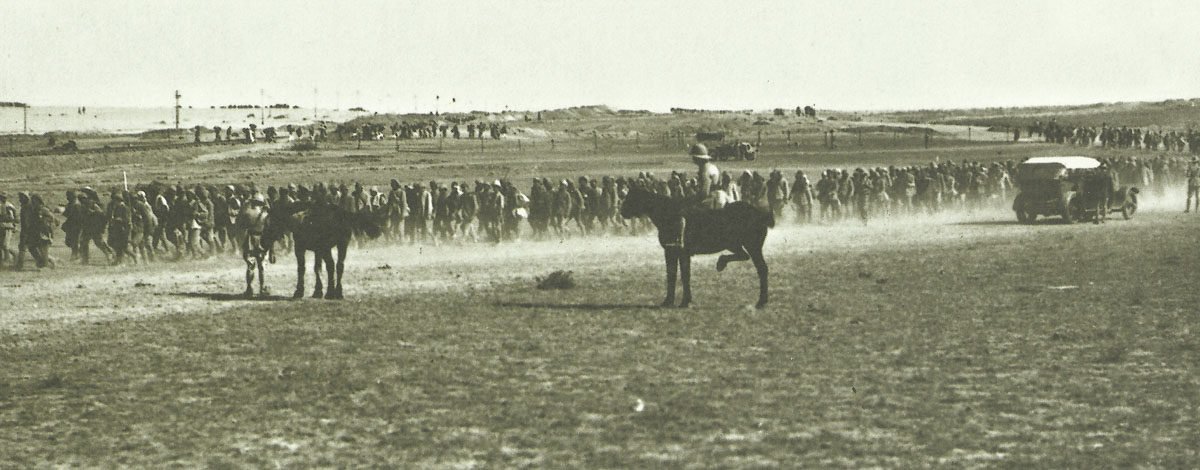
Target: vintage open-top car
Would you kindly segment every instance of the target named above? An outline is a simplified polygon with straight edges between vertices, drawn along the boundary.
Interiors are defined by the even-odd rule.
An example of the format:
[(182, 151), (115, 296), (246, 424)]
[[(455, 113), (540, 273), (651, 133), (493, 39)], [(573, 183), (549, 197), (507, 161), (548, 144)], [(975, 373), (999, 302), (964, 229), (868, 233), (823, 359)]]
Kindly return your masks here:
[[(1012, 204), (1018, 220), (1023, 223), (1033, 223), (1038, 216), (1061, 216), (1064, 222), (1068, 223), (1100, 217), (1112, 212), (1121, 212), (1125, 219), (1129, 219), (1136, 212), (1138, 189), (1122, 187), (1114, 190), (1103, 199), (1096, 188), (1114, 188), (1112, 184), (1095, 183), (1111, 177), (1098, 160), (1090, 157), (1076, 156), (1033, 157), (1019, 165), (1016, 174), (1016, 184), (1020, 191)], [(1101, 201), (1105, 207), (1101, 208)]]

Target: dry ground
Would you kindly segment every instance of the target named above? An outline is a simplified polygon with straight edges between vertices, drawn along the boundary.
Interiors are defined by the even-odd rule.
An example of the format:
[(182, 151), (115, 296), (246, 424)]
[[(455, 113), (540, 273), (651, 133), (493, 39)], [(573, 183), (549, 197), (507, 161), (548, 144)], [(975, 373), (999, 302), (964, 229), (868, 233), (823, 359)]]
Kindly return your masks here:
[[(1200, 464), (1197, 412), (1200, 306), (1195, 235), (1200, 219), (1180, 214), (1175, 200), (1106, 225), (1016, 224), (1006, 211), (873, 223), (796, 227), (785, 221), (767, 238), (773, 300), (764, 312), (749, 308), (756, 294), (752, 267), (744, 263), (715, 274), (715, 257), (698, 258), (694, 278), (697, 306), (686, 310), (652, 308), (663, 296), (661, 254), (651, 235), (489, 245), (374, 246), (350, 254), (345, 301), (235, 300), (243, 286), (240, 261), (230, 258), (115, 269), (99, 266), (0, 274), (6, 300), (0, 321), (0, 466), (358, 466), (371, 464), (405, 467), (924, 467), (1194, 467)], [(394, 175), (406, 180), (611, 174), (680, 168), (677, 149), (628, 149), (629, 141), (589, 150), (589, 141), (495, 149), (481, 155), (453, 141), (437, 154), (431, 141), (396, 150), (388, 143), (370, 143), (361, 151), (343, 143), (308, 155), (270, 149), (220, 160), (187, 151), (77, 163), (73, 159), (2, 161), (0, 169), (43, 168), (1, 181), (5, 188), (48, 190), (119, 177), (120, 172), (214, 182), (361, 178), (379, 185)], [(762, 169), (925, 162), (932, 158), (1006, 158), (1064, 152), (1062, 147), (952, 142), (930, 152), (880, 135), (858, 148), (777, 147), (755, 162), (722, 165)], [(538, 291), (533, 278), (558, 269), (572, 269), (580, 287), (567, 291)], [(283, 256), (268, 272), (272, 292), (287, 296), (294, 286), (294, 260)]]
[[(697, 306), (688, 310), (651, 308), (662, 296), (660, 254), (650, 236), (460, 247), (374, 247), (352, 254), (345, 301), (244, 301), (229, 298), (241, 288), (237, 262), (226, 259), (191, 264), (138, 267), (116, 275), (107, 268), (6, 274), (5, 283), (25, 284), (9, 299), (0, 354), (0, 437), (6, 450), (0, 465), (196, 465), (601, 466), (847, 466), (1185, 467), (1197, 465), (1197, 318), (1195, 219), (1172, 212), (1143, 212), (1137, 219), (1100, 225), (1014, 225), (1005, 212), (896, 224), (781, 227), (768, 238), (774, 297), (767, 311), (753, 311), (753, 269), (742, 264), (717, 275), (708, 256), (696, 265)], [(581, 287), (561, 292), (537, 291), (532, 278), (555, 269), (572, 269)], [(270, 285), (276, 293), (290, 293), (294, 272), (289, 258), (270, 268)]]

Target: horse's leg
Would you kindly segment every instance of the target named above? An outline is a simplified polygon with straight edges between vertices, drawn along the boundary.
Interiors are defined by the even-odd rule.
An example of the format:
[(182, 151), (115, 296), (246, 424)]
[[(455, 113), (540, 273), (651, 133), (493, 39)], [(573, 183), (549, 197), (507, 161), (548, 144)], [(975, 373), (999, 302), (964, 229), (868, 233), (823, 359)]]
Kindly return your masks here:
[(768, 267), (762, 253), (761, 240), (758, 246), (748, 247), (748, 251), (756, 270), (759, 280), (760, 288), (759, 299), (755, 306), (760, 309), (765, 307), (768, 301)]
[(265, 287), (264, 261), (262, 253), (256, 256), (256, 260), (259, 282), (259, 296), (265, 296), (270, 294)]
[(348, 246), (344, 245), (340, 245), (338, 250), (338, 254), (336, 268), (336, 291), (338, 300), (343, 298), (342, 283), (344, 268), (344, 263), (348, 255)]
[(314, 250), (314, 266), (315, 284), (312, 298), (323, 298), (325, 291), (322, 283), (321, 274), (323, 255), (319, 250)]
[(691, 256), (684, 252), (680, 257), (679, 263), (680, 267), (680, 281), (681, 279), (683, 293), (681, 302), (679, 307), (684, 308), (689, 307), (692, 301), (692, 297), (690, 285), (690, 268)]
[(327, 275), (325, 299), (336, 299), (338, 295), (335, 282), (335, 264), (331, 248), (323, 251), (322, 256), (324, 261), (326, 273)]
[(665, 307), (674, 305), (676, 281), (676, 276), (679, 260), (679, 256), (675, 249), (668, 248), (664, 250), (667, 274), (666, 282), (667, 292), (665, 300), (660, 304)]
[(306, 263), (304, 250), (297, 246), (295, 250), (295, 255), (297, 262), (297, 269), (298, 275), (296, 288), (293, 295), (293, 298), (301, 298), (304, 294), (304, 277), (307, 266)]
[(716, 267), (717, 272), (723, 271), (729, 262), (743, 261), (751, 259), (749, 254), (745, 250), (744, 248), (740, 246), (731, 250), (733, 254), (719, 256)]
[(334, 260), (332, 249), (326, 254), (326, 267), (329, 277), (326, 299), (342, 299), (341, 288), (341, 278), (344, 260), (343, 256), (349, 246), (348, 242), (346, 246), (339, 245), (337, 261)]

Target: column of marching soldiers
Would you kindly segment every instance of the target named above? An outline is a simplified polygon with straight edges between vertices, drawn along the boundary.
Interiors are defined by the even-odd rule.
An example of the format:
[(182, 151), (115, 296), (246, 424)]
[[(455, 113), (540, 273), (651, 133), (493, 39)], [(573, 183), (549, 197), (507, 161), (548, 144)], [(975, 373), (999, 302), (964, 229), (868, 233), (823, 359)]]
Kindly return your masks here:
[[(1134, 149), (1169, 152), (1188, 152), (1194, 155), (1200, 150), (1200, 133), (1188, 128), (1186, 131), (1168, 130), (1155, 130), (1124, 126), (1111, 126), (1103, 122), (1100, 127), (1076, 125), (1061, 123), (1052, 118), (1049, 122), (1043, 123), (1039, 120), (1026, 128), (1027, 136), (1031, 138), (1039, 138), (1046, 142), (1079, 146), (1093, 146), (1116, 149)], [(1020, 128), (1012, 128), (1014, 140), (1020, 140)]]
[[(333, 204), (352, 212), (368, 212), (383, 229), (383, 243), (426, 244), (514, 241), (524, 237), (539, 240), (592, 235), (637, 234), (651, 227), (647, 220), (625, 220), (618, 215), (625, 194), (634, 185), (676, 198), (688, 198), (698, 188), (694, 175), (675, 171), (663, 178), (644, 171), (636, 176), (565, 179), (533, 178), (526, 193), (508, 180), (402, 184), (395, 178), (383, 189), (373, 186), (317, 183), (259, 187), (252, 183), (221, 186), (147, 183), (128, 190), (112, 190), (103, 196), (89, 186), (66, 192), (66, 205), (52, 208), (40, 194), (19, 192), (16, 206), (0, 191), (0, 261), (21, 270), (27, 252), (39, 268), (57, 264), (48, 248), (61, 230), (64, 243), (71, 250), (70, 261), (91, 264), (93, 246), (113, 265), (161, 260), (201, 259), (237, 251), (237, 215), (250, 200), (262, 200), (269, 210), (284, 210), (296, 202)], [(745, 200), (773, 212), (777, 219), (789, 218), (796, 224), (820, 223), (906, 216), (904, 223), (920, 223), (921, 216), (942, 212), (1009, 208), (1018, 165), (1013, 161), (985, 163), (962, 161), (885, 168), (827, 169), (812, 177), (799, 170), (789, 179), (776, 169), (765, 177), (755, 171), (722, 172), (719, 188), (725, 201)], [(1164, 195), (1168, 189), (1187, 186), (1189, 209), (1194, 198), (1200, 205), (1200, 162), (1178, 155), (1103, 158), (1120, 183), (1141, 187), (1145, 196)]]
[[(460, 139), (499, 139), (508, 134), (508, 125), (501, 123), (480, 123), (470, 122), (465, 125), (435, 121), (426, 122), (398, 122), (387, 125), (375, 123), (356, 126), (338, 124), (331, 133), (338, 140), (386, 140), (390, 136), (399, 139), (418, 139), (438, 137)], [(212, 142), (235, 142), (254, 143), (260, 141), (271, 143), (283, 138), (290, 140), (300, 139), (317, 140), (325, 140), (330, 132), (326, 125), (299, 126), (290, 124), (279, 127), (260, 127), (254, 124), (250, 124), (236, 132), (232, 126), (225, 127), (215, 126), (211, 128)], [(206, 141), (210, 129), (204, 126), (196, 126), (191, 129), (194, 144)]]

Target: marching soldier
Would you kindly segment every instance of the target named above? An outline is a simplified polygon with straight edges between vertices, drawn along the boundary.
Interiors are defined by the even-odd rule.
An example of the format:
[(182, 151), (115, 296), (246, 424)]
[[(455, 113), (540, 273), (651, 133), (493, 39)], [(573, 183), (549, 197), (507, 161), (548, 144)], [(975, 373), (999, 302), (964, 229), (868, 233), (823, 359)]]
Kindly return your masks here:
[(766, 184), (768, 207), (776, 219), (782, 218), (782, 211), (789, 198), (789, 191), (788, 184), (779, 170), (773, 170)]
[(849, 180), (851, 188), (849, 192), (852, 196), (855, 202), (855, 211), (864, 224), (868, 223), (869, 216), (870, 200), (874, 192), (873, 186), (865, 171), (861, 168), (857, 168), (854, 174)]
[(212, 202), (208, 197), (207, 191), (202, 187), (195, 188), (194, 219), (199, 228), (198, 233), (198, 242), (205, 244), (203, 258), (212, 255), (215, 250), (215, 244), (213, 238), (214, 215)]
[(239, 235), (238, 243), (244, 260), (246, 264), (246, 289), (243, 294), (247, 297), (252, 297), (254, 292), (252, 287), (256, 270), (259, 283), (259, 296), (265, 296), (270, 295), (265, 284), (263, 258), (268, 257), (273, 264), (275, 260), (273, 251), (267, 250), (262, 243), (262, 237), (268, 221), (268, 211), (266, 207), (266, 198), (260, 193), (255, 193), (243, 206), (234, 223)]
[[(108, 209), (108, 219), (107, 223), (108, 235), (108, 244), (115, 254), (115, 258), (112, 262), (113, 266), (123, 264), (126, 255), (134, 255), (129, 248), (130, 230), (131, 223), (129, 209), (122, 196), (119, 192), (115, 191), (111, 194), (111, 199)], [(133, 260), (136, 264), (136, 256)]]
[(25, 237), (28, 249), (38, 268), (54, 267), (55, 263), (48, 250), (53, 238), (54, 231), (58, 228), (57, 221), (50, 209), (46, 207), (40, 195), (35, 194), (30, 197), (29, 209), (31, 213), (27, 219), (29, 232), (26, 236), (24, 228), (22, 234)]
[(390, 182), (391, 191), (387, 194), (387, 217), (388, 229), (387, 233), (390, 240), (401, 241), (404, 235), (404, 222), (410, 211), (405, 192), (397, 179), (392, 179)]
[(1191, 163), (1188, 168), (1186, 174), (1187, 189), (1185, 213), (1190, 212), (1193, 208), (1193, 201), (1195, 204), (1195, 209), (1200, 212), (1200, 159), (1193, 157)]
[(147, 262), (154, 260), (154, 251), (151, 246), (152, 238), (158, 228), (158, 221), (144, 191), (138, 191), (131, 206), (131, 242), (134, 252)]
[(808, 178), (802, 170), (796, 171), (794, 182), (792, 186), (791, 198), (796, 212), (797, 219), (797, 223), (812, 223), (812, 209), (814, 197), (812, 186)]
[(95, 244), (105, 255), (107, 260), (112, 260), (113, 252), (103, 238), (108, 221), (108, 218), (104, 210), (100, 205), (98, 194), (90, 188), (83, 188), (83, 194), (79, 196), (82, 212), (83, 227), (81, 233), (82, 237), (79, 241), (79, 247), (80, 263), (86, 265), (90, 261), (89, 252), (91, 244)]
[(0, 266), (7, 259), (15, 264), (17, 256), (16, 252), (9, 248), (9, 241), (12, 237), (12, 234), (16, 231), (19, 219), (16, 209), (7, 199), (7, 195), (0, 192)]
[(83, 223), (81, 219), (82, 210), (76, 196), (75, 191), (69, 189), (66, 193), (67, 203), (64, 210), (64, 221), (61, 226), (65, 234), (65, 245), (71, 249), (70, 261), (74, 261), (78, 259), (78, 245)]
[(837, 220), (841, 218), (841, 202), (839, 195), (838, 181), (834, 170), (826, 170), (822, 175), (821, 179), (816, 186), (817, 197), (821, 205), (820, 213), (822, 222), (827, 222), (833, 220)]
[(482, 197), (481, 208), (479, 217), (484, 232), (493, 242), (498, 244), (501, 241), (502, 219), (506, 207), (506, 203), (502, 188), (501, 182), (497, 179), (490, 188), (486, 187), (486, 192), (482, 193)]

